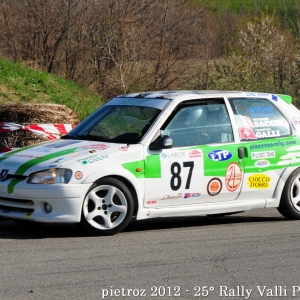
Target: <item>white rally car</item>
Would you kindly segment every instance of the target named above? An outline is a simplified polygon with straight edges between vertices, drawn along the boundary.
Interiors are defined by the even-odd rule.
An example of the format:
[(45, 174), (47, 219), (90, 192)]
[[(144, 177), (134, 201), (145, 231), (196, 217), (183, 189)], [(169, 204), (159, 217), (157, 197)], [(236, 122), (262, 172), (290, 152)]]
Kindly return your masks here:
[(79, 223), (89, 234), (104, 235), (114, 234), (123, 230), (134, 216), (138, 219), (177, 216), (208, 215), (225, 215), (252, 209), (275, 207), (287, 218), (300, 219), (300, 111), (293, 105), (291, 96), (252, 92), (208, 91), (165, 91), (128, 94), (117, 97), (106, 103), (61, 139), (12, 151), (0, 157), (0, 216), (10, 218), (21, 224), (33, 224), (28, 222), (55, 223)]

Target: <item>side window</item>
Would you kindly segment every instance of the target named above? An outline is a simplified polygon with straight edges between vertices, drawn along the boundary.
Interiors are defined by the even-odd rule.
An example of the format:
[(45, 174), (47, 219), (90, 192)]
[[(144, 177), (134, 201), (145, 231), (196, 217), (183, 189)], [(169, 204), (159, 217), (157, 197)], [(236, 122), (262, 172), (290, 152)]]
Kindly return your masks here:
[(183, 104), (177, 108), (174, 116), (168, 120), (162, 129), (164, 135), (168, 135), (172, 138), (174, 147), (199, 145), (203, 144), (220, 143), (230, 142), (233, 141), (233, 137), (232, 128), (224, 101), (218, 98), (216, 101), (211, 100), (209, 101), (197, 102), (197, 104), (191, 105)]
[(242, 99), (229, 99), (233, 109), (235, 115), (239, 130), (240, 139), (245, 141), (246, 140), (255, 140), (271, 138), (276, 137), (287, 136), (291, 134), (291, 130), (288, 122), (278, 109), (267, 99), (246, 98)]

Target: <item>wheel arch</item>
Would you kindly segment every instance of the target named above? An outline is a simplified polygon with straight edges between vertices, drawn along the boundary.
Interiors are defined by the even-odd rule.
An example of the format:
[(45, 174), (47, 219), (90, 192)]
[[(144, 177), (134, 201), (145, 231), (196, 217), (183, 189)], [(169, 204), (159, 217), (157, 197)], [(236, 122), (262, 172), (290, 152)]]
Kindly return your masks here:
[(295, 170), (300, 169), (300, 166), (295, 166), (293, 167), (287, 166), (282, 173), (279, 179), (274, 193), (272, 199), (267, 199), (267, 203), (266, 207), (270, 208), (271, 207), (278, 207), (280, 204), (281, 199), (284, 188), (287, 180)]
[(96, 184), (99, 180), (107, 178), (113, 178), (118, 180), (122, 182), (129, 190), (132, 196), (134, 204), (134, 207), (133, 216), (136, 216), (138, 209), (139, 205), (138, 202), (138, 198), (136, 190), (132, 183), (126, 178), (123, 177), (118, 175), (108, 175), (103, 177), (102, 177), (96, 180), (95, 182)]

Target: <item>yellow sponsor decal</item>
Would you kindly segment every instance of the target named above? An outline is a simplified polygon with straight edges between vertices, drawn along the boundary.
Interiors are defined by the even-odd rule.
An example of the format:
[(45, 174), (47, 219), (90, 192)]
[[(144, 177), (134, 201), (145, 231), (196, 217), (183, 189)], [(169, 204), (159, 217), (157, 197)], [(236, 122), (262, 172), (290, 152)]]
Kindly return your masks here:
[(247, 183), (249, 188), (260, 189), (265, 189), (270, 188), (270, 185), (271, 177), (270, 177), (265, 174), (254, 174), (248, 177), (248, 181)]

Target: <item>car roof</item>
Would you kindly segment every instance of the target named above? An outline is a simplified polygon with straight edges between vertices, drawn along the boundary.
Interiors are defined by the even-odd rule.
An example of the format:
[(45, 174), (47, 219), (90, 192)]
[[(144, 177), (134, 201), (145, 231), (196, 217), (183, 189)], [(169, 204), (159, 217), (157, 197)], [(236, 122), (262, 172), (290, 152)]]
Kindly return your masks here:
[(250, 97), (265, 97), (270, 98), (277, 101), (277, 97), (281, 98), (281, 99), (290, 104), (292, 101), (292, 97), (288, 95), (283, 95), (267, 93), (258, 92), (236, 91), (207, 90), (171, 90), (169, 91), (152, 91), (132, 93), (124, 94), (117, 97), (118, 98), (137, 98), (142, 99), (140, 98), (153, 99), (164, 99), (173, 100), (184, 97), (185, 98), (192, 97), (190, 98), (200, 97), (202, 98), (208, 96), (222, 97), (227, 96), (227, 97), (231, 96)]

